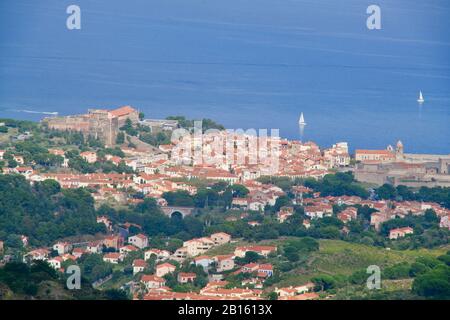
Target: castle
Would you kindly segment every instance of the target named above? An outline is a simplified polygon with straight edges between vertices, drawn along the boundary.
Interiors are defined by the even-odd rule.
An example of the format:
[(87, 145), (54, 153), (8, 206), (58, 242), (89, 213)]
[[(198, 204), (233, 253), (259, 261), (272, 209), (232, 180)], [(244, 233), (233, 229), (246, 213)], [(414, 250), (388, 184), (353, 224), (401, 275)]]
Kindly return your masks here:
[(395, 150), (392, 146), (388, 146), (385, 150), (356, 150), (355, 154), (355, 158), (358, 163), (355, 169), (355, 178), (359, 181), (378, 184), (389, 183), (395, 185), (406, 185), (411, 187), (430, 186), (428, 187), (441, 186), (450, 187), (450, 177), (449, 173), (450, 159), (450, 155), (414, 154), (404, 153), (404, 147), (401, 141), (398, 141)]
[(402, 141), (398, 141), (395, 149), (390, 145), (384, 150), (363, 150), (359, 149), (355, 151), (355, 160), (360, 162), (369, 163), (390, 163), (404, 160), (404, 149)]
[(42, 124), (52, 130), (71, 131), (76, 131), (103, 141), (108, 146), (113, 146), (120, 128), (124, 125), (127, 119), (131, 119), (132, 123), (137, 123), (139, 120), (139, 112), (130, 106), (124, 106), (114, 110), (96, 109), (89, 109), (87, 114), (58, 117), (47, 117), (40, 121)]

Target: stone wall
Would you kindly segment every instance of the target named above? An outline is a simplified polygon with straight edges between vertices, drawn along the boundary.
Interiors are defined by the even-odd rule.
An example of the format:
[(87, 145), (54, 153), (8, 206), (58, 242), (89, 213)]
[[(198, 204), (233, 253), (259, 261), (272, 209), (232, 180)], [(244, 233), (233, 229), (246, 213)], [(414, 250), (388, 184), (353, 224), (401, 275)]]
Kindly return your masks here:
[[(445, 161), (442, 163), (425, 163), (421, 167), (416, 165), (411, 167), (401, 168), (401, 164), (369, 164), (359, 164), (354, 172), (355, 176), (355, 179), (361, 182), (373, 183), (379, 185), (386, 183), (396, 185), (404, 185), (412, 187), (420, 187), (422, 186), (433, 187), (437, 186), (450, 187), (450, 174), (444, 172), (440, 172), (439, 167), (440, 164), (445, 167), (445, 165), (449, 162)], [(435, 168), (435, 170), (430, 170), (430, 168)]]
[(41, 122), (50, 129), (65, 131), (77, 131), (101, 140), (108, 146), (113, 146), (120, 128), (125, 124), (127, 117), (134, 123), (139, 122), (139, 113), (135, 111), (129, 113), (121, 116), (113, 117), (108, 110), (100, 109), (89, 109), (87, 114), (62, 117), (52, 117), (44, 118)]

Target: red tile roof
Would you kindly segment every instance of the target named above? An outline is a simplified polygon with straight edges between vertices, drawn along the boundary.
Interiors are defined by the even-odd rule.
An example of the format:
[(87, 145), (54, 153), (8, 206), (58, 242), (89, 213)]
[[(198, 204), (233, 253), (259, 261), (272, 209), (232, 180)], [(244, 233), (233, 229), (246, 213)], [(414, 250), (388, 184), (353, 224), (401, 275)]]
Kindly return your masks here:
[(154, 275), (143, 275), (141, 279), (142, 282), (157, 282), (162, 283), (166, 281), (162, 278)]
[(129, 106), (124, 106), (117, 109), (113, 110), (109, 112), (113, 117), (118, 117), (126, 115), (136, 111), (135, 109)]

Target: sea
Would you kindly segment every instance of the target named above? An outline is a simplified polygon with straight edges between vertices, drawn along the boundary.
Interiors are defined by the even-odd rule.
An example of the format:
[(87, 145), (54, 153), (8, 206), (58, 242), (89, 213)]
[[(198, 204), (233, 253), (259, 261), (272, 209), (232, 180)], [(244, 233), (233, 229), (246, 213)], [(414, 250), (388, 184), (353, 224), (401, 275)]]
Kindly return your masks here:
[[(404, 152), (450, 154), (450, 1), (444, 0), (181, 0), (0, 0), (0, 118), (39, 120), (53, 112), (63, 115), (83, 113), (90, 108), (114, 108), (124, 105), (131, 105), (145, 113), (147, 118), (163, 118), (173, 115), (182, 115), (193, 119), (210, 118), (230, 129), (278, 129), (282, 137), (318, 143), (322, 147), (328, 147), (337, 142), (347, 141), (351, 149), (384, 148), (401, 140), (406, 148)], [(80, 29), (68, 29), (67, 20), (73, 12), (66, 9), (75, 4), (80, 10)], [(380, 29), (369, 29), (366, 22), (373, 12), (367, 8), (374, 4), (379, 7)], [(307, 125), (300, 130), (298, 120), (302, 111)], [(419, 91), (423, 92), (425, 101), (422, 105), (417, 102)]]

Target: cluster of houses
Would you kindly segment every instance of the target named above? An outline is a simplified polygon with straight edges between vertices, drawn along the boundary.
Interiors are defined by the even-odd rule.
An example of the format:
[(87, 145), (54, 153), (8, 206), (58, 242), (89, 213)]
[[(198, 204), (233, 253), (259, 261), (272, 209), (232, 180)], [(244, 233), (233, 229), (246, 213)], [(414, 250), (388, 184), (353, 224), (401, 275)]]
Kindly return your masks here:
[[(124, 154), (124, 158), (109, 154), (101, 158), (93, 151), (85, 151), (80, 153), (80, 157), (90, 164), (100, 161), (109, 161), (116, 165), (123, 163), (134, 170), (136, 174), (82, 174), (74, 173), (68, 168), (69, 162), (63, 149), (49, 149), (49, 153), (63, 157), (62, 168), (58, 172), (42, 173), (33, 169), (32, 164), (26, 164), (22, 155), (12, 155), (19, 165), (14, 168), (4, 168), (3, 173), (16, 173), (24, 175), (31, 182), (52, 179), (58, 181), (63, 188), (93, 187), (99, 191), (95, 195), (96, 201), (108, 201), (112, 199), (123, 203), (134, 200), (128, 198), (125, 189), (130, 188), (164, 202), (161, 196), (164, 192), (182, 190), (194, 194), (198, 191), (192, 184), (179, 182), (179, 178), (190, 179), (203, 179), (215, 181), (224, 181), (232, 184), (239, 183), (243, 184), (247, 182), (251, 185), (252, 193), (247, 199), (236, 199), (234, 205), (245, 207), (251, 210), (259, 210), (266, 204), (274, 202), (281, 191), (272, 186), (272, 190), (265, 189), (260, 185), (255, 185), (254, 181), (261, 176), (268, 174), (266, 163), (252, 163), (249, 159), (254, 151), (249, 150), (243, 161), (230, 162), (225, 159), (219, 162), (197, 161), (194, 153), (190, 154), (188, 164), (171, 155), (179, 147), (175, 144), (161, 145), (159, 149), (147, 150), (136, 148), (120, 147)], [(270, 172), (271, 175), (290, 177), (288, 178), (307, 177), (321, 178), (328, 173), (330, 168), (349, 165), (348, 147), (346, 143), (339, 143), (322, 152), (318, 146), (311, 142), (303, 143), (283, 139), (279, 141), (280, 147), (277, 154), (277, 160), (279, 164), (276, 171)], [(201, 147), (207, 151), (213, 143), (205, 136), (201, 141)], [(235, 148), (232, 159), (238, 158), (242, 148)], [(6, 150), (0, 150), (0, 160), (2, 160)], [(249, 135), (245, 135), (245, 139), (249, 139)], [(14, 154), (15, 149), (9, 150)]]
[(244, 197), (237, 197), (232, 199), (232, 205), (234, 208), (238, 208), (246, 210), (263, 211), (266, 205), (272, 206), (276, 203), (277, 198), (285, 194), (282, 189), (274, 185), (270, 184), (265, 184), (255, 181), (246, 181), (242, 183), (250, 192)]
[[(189, 153), (188, 164), (176, 157), (172, 157), (172, 152), (177, 152), (180, 146), (176, 142), (169, 145), (161, 145), (156, 153), (122, 146), (125, 158), (106, 154), (106, 159), (117, 165), (123, 162), (135, 170), (135, 174), (121, 174), (111, 173), (107, 174), (43, 173), (36, 172), (32, 167), (24, 166), (24, 158), (20, 155), (13, 155), (19, 165), (15, 168), (4, 168), (4, 173), (17, 173), (23, 175), (32, 182), (48, 179), (55, 179), (64, 188), (92, 187), (98, 191), (92, 195), (97, 202), (115, 201), (122, 204), (139, 202), (143, 200), (129, 197), (126, 190), (133, 189), (149, 197), (155, 198), (160, 206), (167, 206), (167, 201), (161, 197), (164, 192), (183, 190), (192, 195), (196, 194), (197, 189), (193, 184), (189, 183), (189, 179), (202, 179), (214, 181), (224, 181), (230, 184), (240, 183), (250, 191), (245, 197), (233, 197), (232, 207), (246, 210), (261, 211), (268, 205), (274, 205), (278, 197), (284, 195), (284, 191), (275, 185), (259, 183), (255, 180), (265, 173), (264, 164), (255, 164), (250, 162), (254, 151), (250, 150), (243, 163), (220, 161), (201, 163), (195, 157), (195, 152)], [(349, 165), (350, 159), (347, 143), (342, 142), (322, 151), (314, 142), (303, 142), (278, 139), (277, 157), (279, 165), (273, 175), (292, 178), (323, 177), (330, 169)], [(306, 215), (311, 219), (322, 218), (333, 214), (333, 203), (344, 203), (349, 206), (356, 204), (367, 205), (378, 210), (372, 217), (371, 223), (377, 230), (381, 223), (396, 217), (401, 217), (407, 214), (421, 214), (428, 208), (434, 209), (441, 219), (440, 225), (444, 228), (450, 228), (449, 211), (433, 203), (405, 202), (395, 202), (393, 206), (381, 201), (364, 201), (355, 197), (342, 197), (338, 200), (331, 197), (323, 198), (304, 187), (294, 187), (293, 193), (297, 195), (293, 203), (304, 205)], [(338, 218), (346, 223), (357, 217), (356, 209), (350, 207), (339, 213)], [(79, 155), (89, 163), (94, 163), (101, 160), (95, 151), (85, 151)], [(199, 142), (204, 149), (209, 150), (214, 140), (205, 135)], [(283, 223), (292, 213), (291, 208), (284, 208), (279, 214), (278, 220)], [(63, 149), (50, 149), (49, 152), (64, 158), (64, 167), (68, 162)], [(369, 152), (358, 150), (356, 160), (366, 159)], [(250, 143), (250, 135), (243, 134), (246, 144)], [(313, 198), (303, 198), (304, 193), (313, 193)], [(233, 157), (239, 156), (239, 148), (234, 148)], [(6, 152), (0, 149), (0, 161)], [(178, 255), (182, 257), (186, 254), (181, 250)], [(309, 221), (304, 221), (305, 226), (309, 226)], [(225, 155), (215, 155), (215, 157), (225, 157)], [(272, 138), (267, 138), (270, 145)]]
[[(244, 257), (247, 252), (254, 252), (264, 257), (277, 250), (277, 246), (238, 246), (232, 254), (211, 256), (204, 255), (211, 248), (231, 242), (231, 236), (223, 232), (212, 233), (209, 237), (197, 238), (185, 241), (182, 246), (173, 253), (167, 250), (149, 247), (149, 238), (142, 233), (129, 236), (125, 239), (121, 234), (112, 234), (95, 241), (84, 243), (72, 243), (60, 241), (49, 247), (33, 249), (23, 256), (23, 261), (28, 263), (34, 260), (46, 261), (56, 270), (64, 272), (64, 262), (69, 260), (75, 262), (82, 256), (88, 254), (101, 254), (104, 262), (112, 264), (121, 264), (128, 255), (133, 252), (138, 252), (137, 258), (132, 260), (133, 276), (138, 275), (138, 284), (132, 292), (136, 299), (141, 293), (144, 299), (156, 299), (160, 300), (171, 299), (261, 299), (264, 280), (273, 275), (273, 266), (267, 263), (263, 264), (252, 263), (239, 266), (234, 262), (236, 257)], [(209, 283), (198, 293), (179, 293), (166, 286), (165, 276), (177, 271), (177, 267), (172, 260), (181, 264), (188, 263), (202, 267), (209, 275)], [(229, 274), (249, 273), (249, 276), (241, 283), (244, 288), (225, 288), (226, 283), (223, 279), (224, 273)], [(193, 283), (197, 277), (196, 273), (190, 272), (177, 272), (176, 276), (177, 282), (180, 284)], [(99, 216), (96, 222), (105, 224), (111, 231), (111, 223), (107, 217)], [(148, 274), (148, 263), (151, 258), (155, 260), (155, 267), (153, 274)], [(122, 228), (130, 227), (132, 224), (125, 224)]]
[[(216, 181), (224, 181), (230, 184), (240, 183), (250, 191), (245, 196), (232, 198), (232, 208), (262, 212), (266, 206), (273, 206), (278, 198), (286, 194), (282, 189), (272, 184), (259, 183), (256, 179), (269, 173), (274, 176), (293, 178), (321, 178), (332, 169), (350, 165), (350, 158), (347, 143), (338, 143), (323, 151), (313, 142), (290, 141), (281, 139), (277, 151), (278, 165), (275, 172), (264, 163), (252, 163), (248, 160), (256, 155), (250, 152), (240, 163), (224, 161), (222, 153), (215, 155), (223, 160), (207, 163), (196, 163), (195, 152), (184, 157), (173, 157), (172, 153), (180, 151), (180, 144), (160, 145), (157, 153), (122, 146), (125, 158), (106, 154), (105, 159), (118, 166), (123, 163), (134, 170), (134, 174), (102, 173), (82, 174), (70, 172), (69, 162), (63, 149), (50, 149), (49, 153), (63, 157), (62, 168), (57, 172), (38, 172), (26, 163), (22, 155), (12, 155), (18, 166), (14, 168), (3, 168), (3, 173), (21, 174), (32, 183), (49, 179), (57, 180), (62, 188), (92, 187), (97, 191), (92, 195), (97, 202), (137, 203), (143, 200), (129, 197), (127, 190), (131, 189), (153, 198), (162, 206), (167, 206), (167, 201), (161, 197), (164, 192), (183, 190), (192, 195), (197, 194), (197, 188), (188, 180), (197, 179)], [(186, 240), (175, 252), (149, 247), (149, 239), (143, 232), (129, 236), (127, 231), (131, 224), (122, 227), (120, 234), (114, 234), (112, 222), (105, 216), (97, 217), (97, 222), (105, 225), (110, 235), (96, 241), (85, 243), (57, 242), (50, 248), (39, 248), (29, 251), (24, 257), (24, 261), (44, 260), (57, 270), (63, 271), (64, 261), (75, 261), (85, 254), (101, 254), (104, 262), (112, 264), (121, 264), (131, 252), (143, 254), (132, 261), (133, 275), (142, 274), (138, 282), (145, 288), (143, 298), (148, 300), (199, 299), (261, 299), (264, 281), (273, 275), (273, 265), (265, 263), (251, 263), (240, 266), (236, 264), (235, 259), (245, 257), (246, 252), (255, 252), (264, 257), (278, 250), (275, 246), (238, 246), (232, 254), (210, 256), (206, 255), (211, 248), (231, 242), (231, 236), (221, 231), (210, 236)], [(305, 228), (309, 228), (312, 220), (332, 216), (334, 205), (345, 205), (344, 209), (335, 216), (345, 224), (343, 230), (348, 232), (346, 224), (358, 217), (357, 205), (368, 206), (377, 210), (370, 218), (370, 224), (378, 231), (382, 223), (397, 217), (402, 218), (409, 214), (422, 215), (428, 209), (433, 209), (440, 218), (440, 226), (450, 230), (450, 211), (437, 204), (412, 201), (381, 201), (365, 200), (355, 196), (323, 197), (307, 187), (296, 186), (291, 189), (294, 195), (293, 204), (303, 206), (307, 219), (302, 220)], [(182, 264), (188, 262), (201, 267), (210, 274), (209, 283), (197, 293), (179, 293), (166, 286), (165, 275), (175, 273), (177, 269), (172, 260)], [(317, 293), (312, 292), (312, 283), (301, 286), (275, 289), (279, 299), (286, 300), (318, 299)], [(361, 150), (357, 152), (357, 161), (392, 161), (392, 152), (377, 154)], [(222, 273), (251, 274), (240, 283), (245, 288), (228, 288)], [(390, 229), (389, 239), (395, 240), (414, 233), (413, 227)], [(293, 206), (284, 206), (277, 213), (277, 220), (282, 223), (295, 213)], [(79, 154), (88, 164), (103, 161), (95, 151), (86, 151)], [(183, 284), (196, 281), (196, 273), (177, 272), (177, 282)], [(146, 274), (150, 258), (156, 260), (155, 274)], [(209, 151), (213, 142), (204, 137), (202, 147)], [(231, 158), (237, 158), (239, 148), (235, 148)], [(4, 157), (6, 150), (0, 150), (0, 161)], [(258, 222), (250, 220), (249, 225), (256, 226)], [(0, 253), (4, 243), (0, 241)], [(245, 136), (247, 145), (250, 138)]]
[[(450, 211), (436, 203), (409, 201), (400, 202), (396, 201), (379, 201), (368, 205), (373, 208), (379, 210), (371, 215), (371, 225), (373, 225), (376, 230), (380, 229), (382, 223), (395, 218), (403, 218), (408, 215), (412, 215), (417, 216), (425, 214), (426, 210), (431, 209), (436, 213), (440, 220), (440, 227), (450, 230), (450, 224), (448, 223), (450, 215)], [(409, 227), (394, 229), (390, 231), (389, 239), (394, 239), (401, 238), (414, 232), (413, 228)]]
[[(221, 245), (231, 241), (231, 236), (220, 231), (208, 237), (197, 238), (185, 241), (182, 246), (173, 252), (152, 248), (148, 249), (149, 243), (148, 237), (141, 233), (128, 237), (126, 244), (122, 235), (110, 235), (100, 240), (88, 243), (83, 248), (66, 242), (58, 242), (51, 248), (38, 248), (27, 253), (24, 257), (24, 261), (35, 260), (47, 260), (51, 266), (58, 270), (62, 270), (62, 263), (67, 260), (76, 260), (84, 254), (89, 253), (96, 253), (103, 254), (103, 260), (108, 263), (117, 264), (121, 263), (129, 253), (144, 250), (142, 259), (133, 260), (133, 273), (136, 274), (144, 271), (151, 256), (155, 256), (158, 263), (153, 280), (159, 281), (165, 274), (175, 271), (176, 267), (165, 261), (172, 260), (182, 263), (187, 259), (209, 271), (213, 265), (216, 272), (220, 273), (236, 269), (234, 257), (244, 257), (247, 251), (257, 252), (259, 255), (267, 257), (270, 252), (276, 251), (276, 247), (266, 246), (237, 247), (234, 253), (229, 255), (205, 256), (206, 252), (215, 246)], [(441, 227), (450, 228), (449, 220), (450, 211), (435, 203), (429, 203), (410, 201), (399, 202), (393, 201), (380, 201), (364, 200), (355, 196), (323, 197), (309, 189), (304, 187), (295, 187), (296, 200), (303, 205), (306, 216), (310, 218), (303, 221), (303, 225), (308, 228), (312, 219), (319, 219), (333, 214), (333, 205), (346, 205), (345, 209), (337, 213), (337, 218), (345, 224), (357, 218), (357, 210), (355, 205), (365, 205), (379, 211), (372, 213), (370, 223), (378, 230), (382, 222), (398, 217), (402, 218), (409, 214), (418, 215), (424, 214), (427, 209), (433, 209), (441, 219)], [(269, 265), (250, 264), (244, 266), (233, 272), (237, 274), (243, 272), (255, 272), (255, 278), (246, 279), (243, 285), (250, 284), (257, 288), (261, 288), (265, 278), (270, 277), (274, 271)], [(391, 229), (388, 237), (393, 240), (401, 238), (414, 233), (413, 228), (409, 227)], [(287, 206), (281, 208), (277, 214), (280, 224), (295, 213), (293, 207)], [(264, 185), (260, 194), (283, 194), (275, 187)], [(108, 231), (113, 231), (112, 224), (106, 216), (97, 217), (97, 222), (105, 225)], [(195, 279), (195, 275), (183, 274), (179, 278), (181, 284)], [(247, 183), (251, 195), (254, 191), (251, 187), (259, 186), (257, 182)], [(112, 252), (103, 253), (103, 247), (114, 249)], [(28, 239), (23, 235), (24, 247)], [(303, 197), (303, 194), (312, 194), (312, 197)], [(51, 255), (52, 251), (58, 255)], [(0, 250), (4, 249), (1, 243)]]
[[(133, 260), (131, 265), (134, 275), (138, 275), (139, 290), (133, 292), (141, 294), (141, 298), (150, 300), (197, 299), (248, 299), (257, 300), (262, 298), (264, 283), (275, 271), (270, 263), (251, 263), (240, 265), (234, 259), (244, 258), (247, 252), (254, 252), (264, 258), (277, 251), (277, 246), (261, 245), (237, 246), (232, 254), (208, 256), (208, 251), (214, 247), (231, 242), (231, 235), (220, 231), (207, 237), (196, 238), (184, 241), (182, 246), (172, 252), (161, 249), (149, 247), (149, 238), (142, 233), (127, 236), (129, 228), (133, 226), (140, 228), (140, 226), (127, 223), (121, 225), (119, 234), (114, 234), (112, 222), (105, 216), (98, 216), (96, 222), (104, 224), (110, 234), (96, 241), (81, 243), (57, 242), (50, 248), (39, 248), (29, 251), (24, 257), (24, 261), (45, 260), (56, 270), (64, 271), (64, 261), (75, 261), (85, 254), (101, 254), (104, 262), (112, 264), (121, 264), (130, 253), (137, 252), (140, 256)], [(449, 211), (437, 204), (411, 201), (398, 202), (394, 201), (380, 201), (364, 200), (356, 196), (324, 197), (305, 187), (294, 187), (295, 202), (302, 204), (306, 215), (310, 218), (303, 221), (303, 225), (308, 228), (312, 219), (320, 219), (333, 214), (333, 205), (345, 205), (344, 209), (337, 213), (337, 218), (345, 224), (357, 218), (358, 211), (354, 205), (364, 205), (379, 210), (371, 215), (371, 223), (377, 230), (381, 223), (395, 217), (404, 217), (409, 214), (418, 215), (424, 214), (427, 209), (433, 209), (441, 218), (441, 227), (448, 228)], [(197, 293), (193, 292), (186, 293), (174, 292), (166, 284), (165, 275), (176, 273), (177, 282), (181, 284), (195, 282), (197, 274), (189, 272), (177, 272), (177, 266), (170, 262), (175, 261), (182, 264), (191, 263), (202, 267), (208, 274), (208, 284)], [(312, 291), (312, 283), (301, 286), (282, 288), (276, 288), (275, 292), (280, 300), (299, 300), (318, 299), (318, 294)], [(240, 288), (229, 288), (223, 278), (230, 274), (235, 275), (242, 274), (250, 275), (243, 278)], [(389, 239), (394, 240), (415, 233), (412, 227), (390, 229)], [(283, 222), (294, 214), (294, 208), (290, 206), (281, 207), (277, 215), (279, 221)], [(148, 263), (149, 259), (155, 259), (155, 271), (148, 275)], [(264, 186), (268, 193), (280, 191), (269, 186)], [(27, 237), (23, 236), (22, 241), (27, 244)], [(4, 243), (0, 243), (1, 251)]]
[(210, 281), (205, 287), (201, 289), (199, 293), (191, 292), (186, 293), (174, 292), (167, 287), (163, 286), (151, 289), (143, 298), (145, 300), (262, 300), (262, 290), (241, 288), (226, 288), (228, 281)]
[(279, 164), (279, 171), (274, 175), (292, 178), (305, 178), (309, 177), (316, 178), (320, 178), (329, 173), (329, 169), (347, 166), (350, 164), (350, 157), (347, 143), (343, 142), (335, 144), (330, 148), (322, 151), (317, 144), (310, 142), (302, 143), (298, 141), (294, 141), (282, 140)]
[[(421, 215), (425, 214), (426, 210), (431, 209), (436, 213), (440, 220), (440, 227), (450, 230), (450, 210), (443, 207), (437, 203), (413, 201), (389, 201), (381, 200), (377, 201), (371, 200), (365, 200), (356, 196), (348, 196), (332, 197), (334, 196), (321, 197), (319, 193), (314, 193), (313, 190), (303, 187), (294, 187), (294, 193), (296, 196), (294, 203), (302, 204), (305, 214), (309, 219), (304, 219), (303, 224), (306, 228), (310, 228), (311, 220), (332, 216), (333, 214), (333, 205), (345, 205), (343, 210), (339, 211), (335, 216), (344, 223), (343, 231), (348, 233), (348, 229), (345, 225), (358, 217), (358, 211), (356, 205), (366, 206), (378, 210), (370, 215), (370, 224), (379, 232), (382, 223), (395, 218), (403, 218), (409, 215)], [(414, 234), (413, 227), (390, 229), (389, 239), (395, 239), (402, 238), (409, 234)], [(280, 223), (285, 222), (288, 218), (294, 214), (294, 208), (290, 206), (281, 207), (277, 214), (277, 218)], [(308, 194), (311, 197), (303, 197)]]
[(319, 295), (313, 291), (316, 286), (311, 282), (302, 285), (296, 286), (292, 286), (279, 288), (275, 288), (274, 292), (278, 295), (278, 300), (314, 300), (319, 298)]
[[(262, 295), (263, 291), (258, 289), (238, 288), (227, 288), (228, 282), (229, 281), (220, 280), (209, 282), (205, 287), (201, 289), (199, 293), (190, 292), (188, 293), (173, 292), (170, 288), (163, 286), (150, 289), (150, 292), (144, 296), (144, 300), (263, 300)], [(311, 283), (307, 283), (307, 284), (295, 287), (277, 288), (275, 290), (279, 300), (311, 300), (318, 299), (319, 295), (312, 291), (315, 286)]]
[[(272, 276), (274, 271), (272, 265), (267, 263), (265, 264), (249, 263), (237, 268), (235, 261), (235, 257), (244, 257), (246, 252), (251, 251), (263, 256), (267, 257), (269, 253), (278, 251), (276, 246), (237, 246), (233, 254), (212, 256), (198, 255), (189, 260), (192, 264), (200, 266), (207, 272), (213, 269), (213, 271), (210, 275), (208, 284), (201, 289), (199, 293), (184, 293), (174, 292), (166, 286), (164, 275), (175, 272), (176, 267), (168, 262), (156, 266), (156, 271), (155, 275), (143, 275), (140, 280), (144, 285), (146, 289), (144, 300), (197, 300), (236, 299), (257, 300), (261, 299), (263, 284), (264, 280)], [(250, 276), (243, 280), (241, 284), (244, 288), (226, 288), (228, 282), (223, 280), (222, 272), (236, 270), (230, 274), (248, 273)], [(179, 272), (176, 279), (180, 283), (186, 283), (195, 281), (196, 273), (189, 273)], [(190, 246), (197, 247), (201, 243), (201, 239), (192, 239), (195, 241), (190, 240), (184, 247)], [(227, 241), (229, 236), (224, 233), (219, 233), (218, 236), (222, 241)]]

